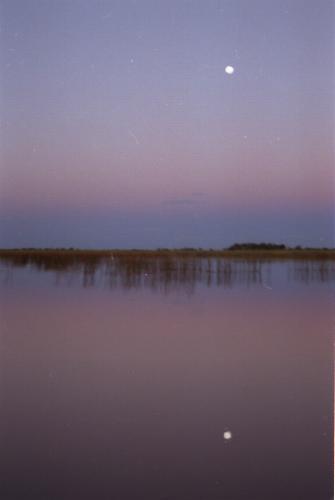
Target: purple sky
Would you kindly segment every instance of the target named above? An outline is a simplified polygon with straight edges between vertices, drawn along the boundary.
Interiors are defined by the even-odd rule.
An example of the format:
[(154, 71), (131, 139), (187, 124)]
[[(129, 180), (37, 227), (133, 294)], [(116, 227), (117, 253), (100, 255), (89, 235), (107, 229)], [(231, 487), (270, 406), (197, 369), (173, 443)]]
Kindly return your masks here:
[[(1, 0), (1, 92), (0, 247), (31, 246), (130, 247), (184, 246), (223, 247), (238, 241), (269, 241), (318, 246), (334, 246), (334, 5), (332, 0), (177, 0)], [(223, 69), (229, 64), (235, 67), (234, 75), (227, 75)]]

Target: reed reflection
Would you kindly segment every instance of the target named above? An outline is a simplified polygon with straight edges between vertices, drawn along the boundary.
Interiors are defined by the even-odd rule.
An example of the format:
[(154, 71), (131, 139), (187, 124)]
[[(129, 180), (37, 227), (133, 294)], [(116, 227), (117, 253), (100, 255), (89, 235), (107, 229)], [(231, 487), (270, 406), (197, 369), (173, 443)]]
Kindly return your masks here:
[[(84, 254), (68, 252), (61, 254), (51, 252), (37, 253), (32, 252), (27, 254), (14, 254), (0, 257), (1, 266), (9, 271), (3, 275), (3, 281), (9, 280), (8, 272), (17, 268), (24, 268), (55, 273), (56, 284), (60, 284), (65, 281), (67, 285), (80, 281), (81, 287), (91, 287), (102, 285), (112, 288), (134, 289), (139, 288), (149, 288), (153, 290), (167, 292), (181, 288), (193, 293), (197, 285), (210, 287), (257, 286), (266, 286), (271, 280), (273, 265), (280, 261), (254, 258), (250, 259), (194, 256), (190, 255), (152, 255), (143, 253), (112, 253), (98, 254), (93, 252)], [(335, 262), (323, 260), (291, 260), (283, 269), (289, 281), (301, 282), (306, 284), (318, 282), (322, 283), (335, 281)]]
[(298, 261), (300, 262), (295, 262), (289, 266), (288, 271), (288, 276), (290, 281), (294, 281), (303, 283), (308, 284), (318, 282), (324, 283), (329, 282), (335, 281), (335, 265), (329, 262), (319, 261)]

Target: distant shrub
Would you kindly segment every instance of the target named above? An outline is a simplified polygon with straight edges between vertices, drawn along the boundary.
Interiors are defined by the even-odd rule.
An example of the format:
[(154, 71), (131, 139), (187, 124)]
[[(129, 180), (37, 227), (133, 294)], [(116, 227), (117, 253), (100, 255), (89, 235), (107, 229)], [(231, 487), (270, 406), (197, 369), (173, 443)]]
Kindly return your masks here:
[(229, 250), (283, 250), (287, 247), (283, 244), (266, 243), (262, 242), (263, 243), (238, 243), (234, 244), (227, 249)]

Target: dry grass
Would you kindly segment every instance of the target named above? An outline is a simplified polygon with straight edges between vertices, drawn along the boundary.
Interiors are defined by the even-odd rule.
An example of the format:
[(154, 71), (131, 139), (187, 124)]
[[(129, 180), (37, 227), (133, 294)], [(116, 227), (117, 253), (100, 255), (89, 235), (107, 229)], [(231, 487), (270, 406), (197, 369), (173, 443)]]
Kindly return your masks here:
[(137, 259), (173, 257), (184, 258), (190, 257), (195, 258), (221, 258), (261, 260), (335, 260), (335, 249), (300, 249), (264, 250), (228, 250), (224, 249), (220, 250), (210, 249), (166, 249), (148, 250), (134, 249), (130, 250), (114, 249), (102, 249), (97, 250), (56, 248), (44, 249), (23, 248), (21, 249), (0, 249), (0, 258), (6, 259), (7, 258), (12, 259), (39, 258), (54, 260), (62, 259), (71, 260), (98, 260), (102, 258), (111, 257), (126, 259)]
[(9, 249), (0, 251), (0, 261), (9, 269), (13, 267), (31, 267), (38, 270), (55, 272), (59, 276), (69, 273), (76, 273), (82, 276), (83, 286), (93, 286), (97, 276), (104, 275), (110, 287), (136, 288), (144, 285), (155, 289), (159, 288), (170, 289), (174, 287), (185, 286), (191, 290), (199, 283), (206, 283), (209, 287), (213, 284), (229, 287), (236, 283), (263, 283), (263, 269), (275, 262), (286, 262), (294, 266), (289, 270), (293, 279), (308, 283), (312, 281), (329, 281), (335, 279), (335, 251), (314, 249), (306, 250), (291, 250), (287, 249), (277, 250), (212, 250), (194, 249), (123, 250), (117, 249), (107, 250), (51, 249)]

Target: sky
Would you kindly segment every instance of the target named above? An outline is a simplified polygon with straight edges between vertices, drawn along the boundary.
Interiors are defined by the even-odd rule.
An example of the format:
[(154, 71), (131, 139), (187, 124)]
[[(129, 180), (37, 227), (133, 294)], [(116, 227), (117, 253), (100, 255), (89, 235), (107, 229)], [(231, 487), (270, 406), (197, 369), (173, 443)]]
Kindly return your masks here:
[[(120, 248), (193, 247), (220, 248), (242, 241), (267, 241), (306, 246), (334, 246), (335, 171), (334, 162), (334, 1), (327, 0), (140, 0), (0, 0), (0, 247), (51, 247)], [(224, 72), (227, 65), (234, 66), (234, 74)]]

